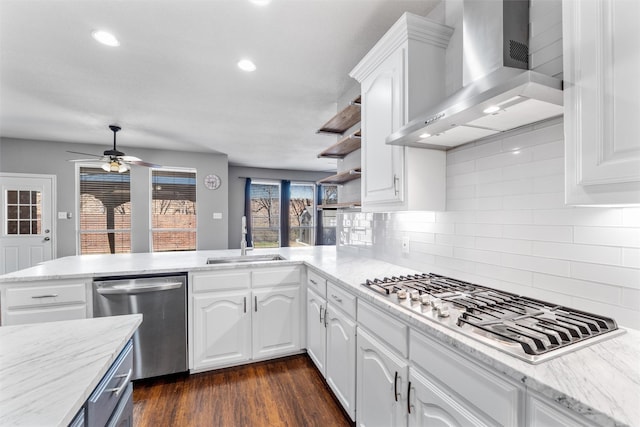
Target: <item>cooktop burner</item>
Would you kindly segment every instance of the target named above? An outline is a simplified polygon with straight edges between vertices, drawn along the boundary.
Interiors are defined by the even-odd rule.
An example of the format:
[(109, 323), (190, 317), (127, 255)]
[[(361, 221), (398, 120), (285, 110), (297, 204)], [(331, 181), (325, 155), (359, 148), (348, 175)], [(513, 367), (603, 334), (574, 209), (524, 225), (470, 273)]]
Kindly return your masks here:
[(394, 301), (398, 304), (459, 332), (530, 363), (538, 363), (622, 333), (613, 319), (513, 294), (431, 273), (369, 280), (362, 284)]

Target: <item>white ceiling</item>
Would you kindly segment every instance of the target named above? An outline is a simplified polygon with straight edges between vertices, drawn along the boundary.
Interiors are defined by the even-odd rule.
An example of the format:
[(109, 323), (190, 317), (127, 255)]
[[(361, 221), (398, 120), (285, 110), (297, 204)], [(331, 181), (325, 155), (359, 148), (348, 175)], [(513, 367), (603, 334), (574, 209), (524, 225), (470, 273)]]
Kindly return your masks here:
[[(356, 83), (347, 74), (405, 10), (425, 16), (440, 0), (274, 0), (267, 6), (259, 7), (245, 0), (0, 0), (0, 136), (40, 140), (95, 144), (98, 155), (113, 141), (107, 125), (117, 123), (124, 129), (118, 134), (118, 146), (226, 153), (232, 165), (321, 171), (335, 169), (335, 160), (317, 159), (317, 154), (335, 141), (335, 137), (315, 133), (336, 111), (336, 101)], [(96, 43), (89, 34), (96, 28), (112, 31), (122, 44), (114, 49)], [(245, 57), (251, 58), (259, 68), (251, 74), (239, 71), (235, 63)]]

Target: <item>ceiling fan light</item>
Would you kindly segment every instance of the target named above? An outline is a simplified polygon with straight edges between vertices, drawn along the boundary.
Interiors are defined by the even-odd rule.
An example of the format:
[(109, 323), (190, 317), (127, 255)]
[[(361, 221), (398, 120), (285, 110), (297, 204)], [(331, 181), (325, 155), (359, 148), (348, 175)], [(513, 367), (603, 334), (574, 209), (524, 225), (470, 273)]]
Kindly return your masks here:
[(117, 172), (120, 173), (128, 172), (129, 168), (126, 164), (122, 163), (120, 163)]
[(101, 164), (101, 167), (104, 171), (109, 172), (111, 171), (111, 164), (109, 162)]

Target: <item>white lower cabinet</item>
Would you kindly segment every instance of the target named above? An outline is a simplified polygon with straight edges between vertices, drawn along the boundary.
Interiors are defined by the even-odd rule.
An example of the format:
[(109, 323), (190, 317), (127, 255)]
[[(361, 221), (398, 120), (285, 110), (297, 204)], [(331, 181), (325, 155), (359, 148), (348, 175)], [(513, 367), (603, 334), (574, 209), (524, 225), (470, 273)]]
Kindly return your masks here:
[(0, 288), (0, 298), (3, 302), (1, 317), (3, 326), (55, 321), (82, 319), (87, 318), (88, 312), (88, 300), (87, 295), (91, 296), (91, 279), (80, 279), (75, 281), (68, 281), (56, 280), (37, 282), (27, 285), (23, 283), (9, 284), (3, 284)]
[(449, 395), (443, 391), (441, 387), (434, 382), (418, 372), (414, 368), (410, 368), (409, 376), (408, 399), (410, 411), (409, 416), (409, 427), (449, 427), (472, 426), (489, 426), (461, 405)]
[(190, 277), (189, 300), (189, 314), (190, 370), (201, 371), (240, 364), (252, 360), (260, 360), (299, 352), (301, 339), (300, 296), (300, 266), (289, 267), (223, 270), (210, 272), (192, 273)]
[(356, 379), (355, 375), (356, 361), (356, 324), (348, 315), (342, 312), (330, 303), (325, 314), (326, 318), (326, 381), (352, 420), (355, 421), (356, 405), (355, 399), (356, 393)]
[(193, 346), (194, 369), (203, 369), (209, 367), (229, 365), (249, 360), (251, 356), (251, 334), (250, 291), (246, 290), (214, 292), (193, 296), (193, 325), (195, 332)]
[(382, 343), (359, 327), (358, 326), (357, 337), (357, 410), (356, 424), (363, 427), (390, 426), (407, 426), (407, 391), (409, 370), (407, 361), (397, 356)]
[(253, 359), (263, 359), (296, 352), (300, 349), (300, 300), (299, 296), (300, 290), (300, 285), (252, 290), (253, 300)]
[(595, 427), (596, 425), (573, 412), (546, 398), (538, 396), (530, 391), (527, 397), (527, 427)]
[(326, 307), (326, 300), (310, 289), (307, 289), (307, 309), (306, 313), (307, 323), (307, 353), (322, 375), (326, 375), (325, 367), (326, 353), (326, 340), (327, 330), (325, 325)]

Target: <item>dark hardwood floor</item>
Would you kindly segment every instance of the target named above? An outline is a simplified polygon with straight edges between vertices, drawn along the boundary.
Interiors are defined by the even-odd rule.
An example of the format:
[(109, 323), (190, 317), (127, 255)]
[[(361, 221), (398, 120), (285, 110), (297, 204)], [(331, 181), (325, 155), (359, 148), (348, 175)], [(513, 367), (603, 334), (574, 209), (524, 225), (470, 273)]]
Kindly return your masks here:
[(134, 425), (138, 427), (185, 426), (221, 426), (225, 427), (244, 426), (306, 426), (352, 426), (351, 422), (331, 393), (306, 354), (194, 375), (177, 375), (134, 382)]

